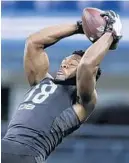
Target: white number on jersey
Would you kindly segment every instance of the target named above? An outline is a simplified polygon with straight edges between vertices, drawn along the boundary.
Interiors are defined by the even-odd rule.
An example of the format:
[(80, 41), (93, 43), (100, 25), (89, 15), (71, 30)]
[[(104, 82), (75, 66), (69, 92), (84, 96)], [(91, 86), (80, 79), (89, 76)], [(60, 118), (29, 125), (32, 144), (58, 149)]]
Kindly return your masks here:
[[(45, 84), (41, 85), (41, 89), (40, 86), (40, 84), (36, 85), (31, 91), (28, 96), (25, 100), (24, 102), (31, 100), (33, 103), (38, 104), (42, 103), (43, 102), (49, 97), (49, 95), (54, 93), (57, 88), (57, 85), (56, 85), (50, 81), (50, 83), (49, 84)], [(40, 87), (40, 92), (38, 93), (32, 98), (32, 96), (36, 90), (37, 89), (39, 89)], [(48, 87), (49, 89), (49, 91), (45, 91), (47, 90)]]

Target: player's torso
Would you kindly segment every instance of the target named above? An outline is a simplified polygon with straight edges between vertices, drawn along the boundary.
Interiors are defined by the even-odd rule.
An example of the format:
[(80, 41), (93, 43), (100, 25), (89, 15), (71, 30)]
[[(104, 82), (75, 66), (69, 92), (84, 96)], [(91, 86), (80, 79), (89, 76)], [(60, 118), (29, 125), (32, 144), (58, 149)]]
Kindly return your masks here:
[(21, 125), (26, 127), (30, 127), (34, 129), (46, 131), (46, 129), (48, 129), (52, 122), (54, 118), (58, 116), (61, 112), (69, 107), (72, 107), (72, 103), (71, 98), (72, 92), (68, 91), (68, 87), (66, 86), (58, 85), (54, 83), (51, 79), (47, 78), (46, 78), (37, 85), (31, 88), (26, 94), (24, 100), (19, 106), (14, 115), (11, 122), (10, 123), (9, 128), (13, 127), (15, 125)]
[[(59, 117), (62, 112), (66, 109), (71, 107), (72, 109), (72, 97), (73, 91), (71, 91), (70, 87), (66, 86), (59, 85), (54, 83), (52, 79), (47, 78), (43, 80), (42, 80), (39, 84), (33, 87), (26, 93), (24, 101), (20, 104), (13, 117), (10, 123), (8, 131), (5, 137), (13, 139), (19, 141), (19, 137), (21, 140), (23, 136), (24, 140), (23, 143), (27, 141), (31, 144), (38, 140), (41, 144), (43, 139), (45, 139), (44, 135), (50, 135), (49, 133), (51, 129), (53, 123), (56, 117)], [(30, 140), (33, 139), (33, 142)]]

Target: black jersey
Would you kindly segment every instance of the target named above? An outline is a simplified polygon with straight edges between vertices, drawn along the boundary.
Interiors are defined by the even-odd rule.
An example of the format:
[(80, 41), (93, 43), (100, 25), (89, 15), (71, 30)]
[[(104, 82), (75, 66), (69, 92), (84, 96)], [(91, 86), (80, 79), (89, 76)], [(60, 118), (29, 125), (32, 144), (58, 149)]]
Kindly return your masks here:
[(45, 78), (45, 79), (40, 82), (40, 83), (33, 87), (26, 93), (24, 101), (20, 104), (13, 117), (9, 125), (7, 133), (4, 138), (9, 140), (16, 141), (28, 146), (39, 155), (43, 157), (44, 161), (47, 157), (56, 146), (61, 142), (63, 137), (64, 137), (80, 126), (80, 124), (79, 120), (74, 111), (72, 107), (73, 96), (73, 92), (74, 90), (69, 86), (59, 85), (61, 84), (55, 84), (54, 80), (49, 78)]

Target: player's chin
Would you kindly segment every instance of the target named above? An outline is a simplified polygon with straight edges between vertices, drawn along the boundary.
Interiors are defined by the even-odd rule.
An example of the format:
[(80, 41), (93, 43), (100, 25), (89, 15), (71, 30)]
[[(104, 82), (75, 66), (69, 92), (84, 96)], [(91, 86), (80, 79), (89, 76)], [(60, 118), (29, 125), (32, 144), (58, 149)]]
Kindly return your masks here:
[(55, 78), (56, 80), (65, 81), (66, 80), (66, 76), (63, 74), (57, 74)]

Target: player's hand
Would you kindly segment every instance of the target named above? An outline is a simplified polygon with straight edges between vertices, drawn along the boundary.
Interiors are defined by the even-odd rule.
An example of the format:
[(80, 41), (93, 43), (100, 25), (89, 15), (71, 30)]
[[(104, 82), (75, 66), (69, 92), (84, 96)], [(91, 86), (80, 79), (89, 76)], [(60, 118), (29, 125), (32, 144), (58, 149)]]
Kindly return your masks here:
[(110, 48), (111, 49), (116, 49), (117, 45), (119, 41), (122, 37), (122, 31), (121, 33), (122, 29), (122, 25), (119, 15), (114, 12), (115, 11), (110, 10), (108, 11), (107, 11), (101, 14), (102, 17), (104, 17), (107, 23), (105, 30), (105, 32), (107, 31), (112, 32), (114, 40)]
[(85, 34), (84, 33), (82, 25), (82, 21), (77, 21), (77, 29), (78, 27), (77, 33), (81, 34)]

